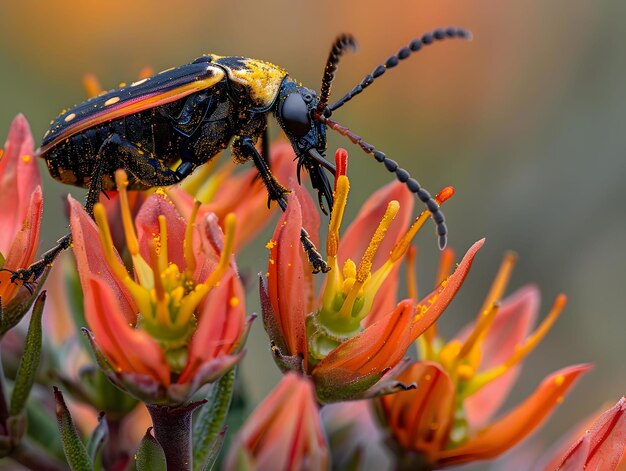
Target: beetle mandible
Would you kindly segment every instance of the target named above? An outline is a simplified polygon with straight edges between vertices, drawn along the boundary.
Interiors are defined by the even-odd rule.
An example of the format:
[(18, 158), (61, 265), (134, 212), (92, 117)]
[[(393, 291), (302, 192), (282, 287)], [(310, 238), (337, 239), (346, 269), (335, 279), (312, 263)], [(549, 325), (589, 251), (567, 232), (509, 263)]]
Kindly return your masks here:
[[(388, 70), (424, 46), (449, 38), (470, 39), (470, 32), (461, 28), (445, 28), (421, 35), (377, 67), (349, 92), (333, 104), (329, 105), (331, 86), (340, 58), (348, 50), (357, 48), (352, 35), (340, 35), (333, 44), (325, 68), (319, 96), (290, 77), (284, 69), (265, 61), (239, 57), (224, 57), (211, 54), (202, 56), (189, 64), (167, 70), (90, 99), (60, 114), (43, 137), (39, 153), (45, 160), (52, 177), (65, 183), (88, 188), (85, 208), (91, 214), (101, 191), (115, 189), (114, 171), (123, 167), (129, 175), (129, 189), (140, 189), (177, 184), (198, 166), (210, 160), (230, 144), (234, 160), (241, 162), (252, 160), (267, 189), (269, 201), (274, 200), (285, 211), (287, 190), (274, 178), (270, 169), (267, 132), (268, 116), (271, 112), (290, 141), (298, 160), (298, 178), (303, 167), (308, 171), (322, 210), (332, 207), (332, 189), (326, 172), (335, 173), (334, 165), (325, 159), (327, 127), (339, 132), (383, 164), (425, 204), (436, 224), (440, 248), (445, 247), (447, 234), (443, 213), (435, 201), (406, 170), (345, 127), (330, 119), (332, 113), (360, 93)], [(31, 266), (13, 273), (12, 280), (27, 283), (35, 282), (61, 251), (70, 246), (72, 234), (68, 234)], [(328, 267), (303, 228), (301, 240), (314, 272), (327, 271)]]

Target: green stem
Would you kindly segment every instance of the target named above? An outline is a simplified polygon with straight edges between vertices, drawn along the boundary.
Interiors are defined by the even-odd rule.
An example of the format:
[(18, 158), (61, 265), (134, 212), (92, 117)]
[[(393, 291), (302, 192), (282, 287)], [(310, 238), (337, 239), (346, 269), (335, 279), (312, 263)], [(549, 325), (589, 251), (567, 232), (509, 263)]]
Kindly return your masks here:
[(154, 435), (164, 452), (166, 459), (168, 471), (187, 471), (193, 469), (192, 456), (193, 451), (192, 442), (192, 412), (206, 401), (200, 401), (182, 407), (164, 406), (149, 404), (145, 404), (152, 418)]

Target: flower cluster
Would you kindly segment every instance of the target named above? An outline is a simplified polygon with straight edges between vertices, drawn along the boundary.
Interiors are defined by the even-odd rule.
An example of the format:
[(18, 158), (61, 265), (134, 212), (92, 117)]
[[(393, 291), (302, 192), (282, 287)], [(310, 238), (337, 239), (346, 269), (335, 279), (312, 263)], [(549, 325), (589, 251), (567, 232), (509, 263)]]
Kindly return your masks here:
[[(4, 150), (0, 152), (0, 196), (6, 204), (0, 214), (0, 326), (4, 371), (0, 371), (0, 455), (31, 469), (65, 469), (64, 457), (71, 469), (210, 469), (218, 460), (229, 428), (235, 432), (222, 461), (225, 470), (326, 470), (332, 468), (363, 469), (435, 469), (495, 458), (525, 439), (548, 417), (590, 365), (574, 365), (549, 374), (526, 399), (503, 415), (496, 415), (515, 386), (523, 361), (552, 328), (566, 303), (565, 295), (558, 295), (545, 319), (533, 330), (540, 308), (539, 290), (530, 284), (505, 297), (516, 256), (507, 253), (474, 322), (446, 341), (436, 324), (462, 286), (485, 239), (473, 243), (457, 264), (453, 250), (444, 249), (434, 288), (421, 297), (416, 287), (414, 237), (431, 214), (426, 210), (413, 219), (414, 196), (399, 182), (387, 184), (369, 197), (345, 231), (343, 227), (350, 190), (345, 149), (336, 151), (334, 199), (326, 231), (311, 196), (291, 177), (298, 169), (290, 144), (276, 143), (270, 155), (273, 174), (290, 187), (287, 209), (279, 218), (270, 241), (267, 269), (260, 276), (260, 301), (271, 354), (283, 377), (275, 389), (250, 412), (249, 378), (236, 378), (254, 315), (247, 312), (245, 276), (239, 276), (240, 248), (257, 242), (257, 235), (271, 220), (265, 188), (254, 169), (236, 172), (233, 163), (217, 167), (214, 159), (179, 186), (140, 193), (128, 191), (128, 175), (121, 169), (115, 173), (116, 190), (100, 200), (89, 215), (77, 200), (68, 198), (74, 269), (65, 260), (54, 268), (39, 295), (43, 279), (21, 283), (12, 275), (33, 263), (37, 251), (43, 200), (32, 137), (26, 119), (18, 115), (11, 127)], [(626, 441), (625, 398), (566, 440), (557, 453), (526, 460), (538, 469), (616, 469), (623, 458)], [(303, 246), (303, 228), (322, 251), (331, 270), (314, 276)], [(440, 206), (452, 197), (455, 189), (446, 186), (434, 198)], [(48, 414), (55, 414), (61, 441), (50, 437)], [(406, 266), (407, 294), (401, 297), (401, 267)], [(28, 330), (15, 325), (30, 312)], [(89, 78), (89, 92), (96, 95), (99, 85)], [(93, 429), (86, 445), (82, 439)]]

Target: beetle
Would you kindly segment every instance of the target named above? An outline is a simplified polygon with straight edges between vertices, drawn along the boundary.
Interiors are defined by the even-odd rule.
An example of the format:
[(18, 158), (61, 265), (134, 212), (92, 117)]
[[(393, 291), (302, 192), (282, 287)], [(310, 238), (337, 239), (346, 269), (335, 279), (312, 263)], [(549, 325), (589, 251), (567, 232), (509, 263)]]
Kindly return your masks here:
[[(331, 87), (340, 58), (346, 51), (357, 49), (352, 35), (340, 35), (333, 44), (325, 67), (320, 94), (299, 84), (282, 68), (265, 61), (241, 57), (224, 57), (212, 54), (202, 56), (188, 64), (167, 70), (92, 98), (60, 114), (45, 133), (38, 154), (45, 159), (51, 176), (64, 183), (88, 188), (85, 208), (91, 214), (101, 191), (115, 190), (114, 171), (123, 167), (129, 175), (129, 189), (137, 190), (177, 184), (198, 166), (210, 160), (230, 144), (235, 162), (253, 161), (268, 191), (268, 202), (275, 201), (285, 211), (287, 190), (275, 179), (270, 169), (267, 128), (269, 113), (273, 114), (292, 145), (298, 160), (298, 178), (303, 167), (308, 171), (322, 211), (326, 212), (324, 202), (330, 209), (333, 197), (328, 175), (335, 172), (334, 165), (325, 158), (327, 128), (339, 132), (380, 162), (426, 205), (436, 224), (440, 248), (445, 247), (447, 231), (443, 214), (436, 202), (426, 190), (394, 161), (342, 125), (330, 119), (332, 113), (360, 93), (388, 70), (423, 47), (448, 38), (470, 39), (470, 32), (461, 28), (445, 28), (422, 35), (378, 66), (350, 91), (334, 104), (329, 105)], [(12, 280), (30, 283), (38, 279), (44, 270), (72, 241), (69, 233), (31, 266), (13, 273)], [(303, 228), (301, 240), (314, 272), (327, 271), (328, 267)]]

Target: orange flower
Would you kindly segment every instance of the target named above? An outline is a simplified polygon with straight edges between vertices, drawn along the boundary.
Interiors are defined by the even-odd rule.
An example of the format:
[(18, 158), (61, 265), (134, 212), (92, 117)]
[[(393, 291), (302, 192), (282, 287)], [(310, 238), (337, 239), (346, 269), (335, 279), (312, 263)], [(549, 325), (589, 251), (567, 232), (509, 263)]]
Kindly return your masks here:
[(255, 410), (250, 416), (231, 445), (225, 468), (228, 471), (238, 470), (279, 471), (295, 471), (305, 469), (309, 471), (324, 471), (328, 469), (329, 461), (327, 446), (322, 430), (313, 386), (309, 380), (289, 372), (271, 393)]
[(240, 350), (247, 331), (245, 318), (243, 289), (231, 256), (234, 234), (235, 216), (227, 217), (225, 238), (217, 224), (216, 217), (208, 214), (199, 222), (195, 222), (198, 204), (188, 223), (181, 218), (170, 201), (161, 193), (150, 196), (142, 206), (133, 224), (127, 199), (125, 174), (121, 171), (116, 175), (127, 245), (134, 267), (134, 277), (129, 274), (113, 246), (104, 208), (98, 203), (94, 210), (97, 227), (76, 200), (70, 200), (72, 233), (79, 274), (85, 297), (85, 318), (93, 334), (88, 333), (98, 361), (113, 382), (145, 402), (156, 404), (180, 404), (204, 384), (217, 379), (241, 358)]
[[(525, 287), (506, 300), (500, 302), (515, 261), (515, 256), (507, 255), (475, 323), (462, 331), (457, 337), (447, 343), (437, 335), (435, 325), (419, 339), (420, 357), (425, 360), (414, 364), (400, 375), (400, 381), (417, 383), (417, 390), (380, 399), (381, 410), (397, 446), (395, 450), (399, 462), (413, 464), (426, 462), (428, 466), (441, 467), (492, 458), (509, 449), (528, 435), (550, 414), (579, 376), (589, 369), (590, 365), (578, 365), (560, 370), (547, 377), (528, 399), (508, 414), (494, 421), (492, 417), (505, 400), (517, 377), (519, 364), (543, 338), (557, 318), (565, 304), (565, 295), (558, 296), (550, 313), (538, 328), (529, 336), (530, 328), (536, 317), (539, 304), (539, 293), (535, 287)], [(447, 251), (442, 255), (443, 276), (453, 260), (452, 251)]]
[[(439, 286), (429, 299), (429, 304), (416, 307), (411, 299), (395, 304), (397, 269), (413, 237), (429, 216), (428, 212), (422, 213), (407, 230), (413, 199), (412, 195), (398, 182), (388, 185), (374, 194), (366, 203), (344, 238), (340, 238), (339, 231), (349, 191), (349, 181), (345, 174), (347, 155), (341, 148), (336, 155), (338, 173), (336, 183), (335, 197), (326, 246), (330, 270), (326, 275), (324, 288), (316, 300), (310, 265), (303, 261), (300, 245), (300, 231), (303, 226), (315, 237), (319, 223), (313, 203), (308, 195), (297, 188), (290, 197), (288, 208), (278, 224), (272, 240), (268, 245), (271, 256), (266, 280), (261, 281), (261, 295), (265, 327), (272, 341), (276, 361), (281, 369), (303, 372), (313, 378), (318, 398), (324, 402), (352, 399), (390, 392), (406, 387), (395, 381), (393, 375), (387, 375), (384, 382), (379, 380), (400, 363), (409, 345), (437, 319), (461, 285), (482, 242), (475, 243), (453, 275)], [(438, 195), (439, 202), (445, 201), (454, 191), (447, 188)], [(393, 224), (396, 215), (400, 220)], [(360, 257), (358, 265), (353, 261)]]
[(2, 207), (0, 214), (0, 311), (2, 320), (0, 335), (19, 322), (34, 300), (33, 287), (30, 283), (21, 284), (10, 282), (13, 271), (29, 266), (34, 260), (38, 246), (43, 200), (39, 171), (34, 156), (34, 143), (29, 125), (24, 116), (20, 114), (12, 122), (5, 145), (4, 151), (0, 148), (0, 196)]
[[(217, 215), (220, 226), (224, 229), (224, 222), (226, 215), (232, 213), (236, 215), (238, 223), (238, 230), (235, 236), (234, 249), (238, 250), (257, 235), (271, 220), (271, 213), (267, 210), (268, 204), (267, 190), (255, 167), (235, 174), (236, 165), (230, 161), (215, 171), (216, 157), (185, 179), (181, 184), (168, 188), (167, 193), (183, 217), (188, 218), (193, 210), (194, 201), (199, 200), (203, 203), (198, 211), (198, 218), (201, 219), (207, 212)], [(286, 181), (288, 177), (294, 174), (296, 165), (296, 157), (290, 144), (286, 142), (277, 142), (270, 147), (270, 160), (273, 172), (278, 181)]]

